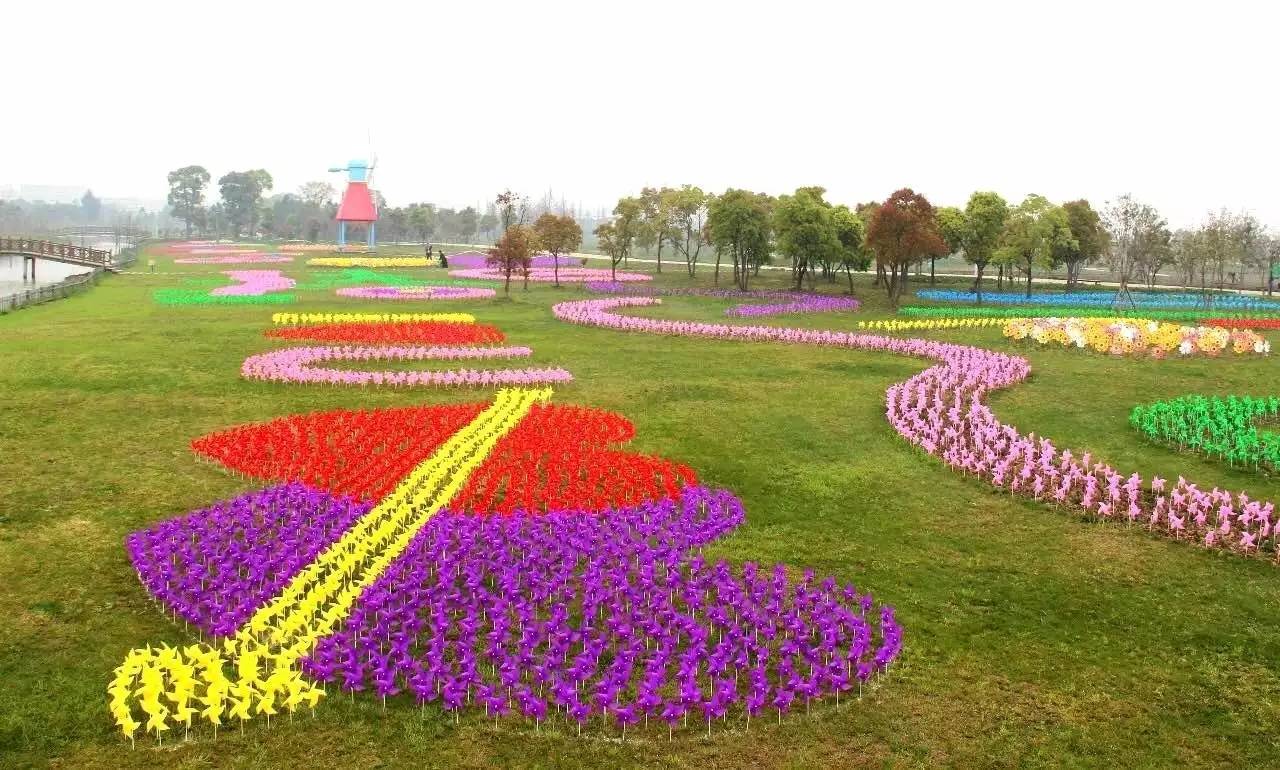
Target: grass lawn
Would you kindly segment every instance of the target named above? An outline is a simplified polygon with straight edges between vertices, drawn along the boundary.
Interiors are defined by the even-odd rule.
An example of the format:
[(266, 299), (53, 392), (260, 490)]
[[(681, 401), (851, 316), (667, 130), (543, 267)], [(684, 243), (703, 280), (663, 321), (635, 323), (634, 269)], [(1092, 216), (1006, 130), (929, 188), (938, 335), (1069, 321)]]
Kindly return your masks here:
[[(249, 382), (238, 377), (245, 356), (284, 344), (261, 337), (272, 311), (411, 311), (424, 305), (338, 298), (329, 290), (300, 291), (295, 305), (159, 306), (150, 293), (239, 266), (177, 265), (160, 256), (157, 274), (110, 276), (87, 294), (0, 316), (0, 750), (0, 766), (114, 767), (513, 766), (829, 767), (854, 765), (1257, 766), (1277, 764), (1280, 703), (1279, 567), (1163, 540), (1118, 524), (1095, 524), (959, 476), (898, 438), (883, 417), (883, 390), (926, 364), (889, 354), (665, 338), (564, 325), (551, 317), (552, 302), (588, 296), (580, 287), (513, 289), (511, 300), (430, 303), (433, 310), (466, 311), (503, 329), (511, 344), (533, 346), (532, 365), (563, 365), (577, 378), (554, 398), (623, 412), (638, 425), (633, 448), (688, 463), (708, 485), (732, 488), (746, 504), (747, 523), (709, 549), (709, 557), (807, 567), (851, 581), (896, 607), (905, 630), (904, 653), (890, 676), (859, 700), (744, 726), (734, 719), (712, 733), (631, 730), (626, 739), (597, 723), (585, 734), (465, 713), (458, 725), (434, 704), (421, 711), (404, 695), (383, 706), (374, 697), (328, 697), (311, 716), (191, 740), (143, 741), (132, 751), (106, 712), (105, 683), (128, 649), (148, 643), (194, 640), (149, 600), (125, 555), (123, 536), (148, 524), (260, 486), (193, 458), (189, 440), (210, 431), (295, 412), (480, 399), (480, 392), (345, 389)], [(1080, 351), (1013, 346), (996, 329), (939, 331), (937, 337), (1022, 353), (1034, 364), (1031, 380), (990, 400), (1001, 419), (1118, 466), (1280, 499), (1280, 480), (1146, 443), (1126, 422), (1132, 405), (1190, 393), (1273, 394), (1279, 370), (1275, 359), (1120, 360)], [(881, 292), (856, 277), (862, 312), (781, 317), (779, 325), (852, 329), (857, 320), (888, 316)], [(647, 315), (720, 320), (728, 302), (675, 296)], [(292, 265), (270, 265), (305, 283), (324, 269), (307, 270), (304, 254)], [(671, 264), (659, 281), (689, 286), (681, 264)], [(780, 274), (762, 277), (757, 288), (782, 287)], [(444, 278), (433, 268), (397, 273)]]

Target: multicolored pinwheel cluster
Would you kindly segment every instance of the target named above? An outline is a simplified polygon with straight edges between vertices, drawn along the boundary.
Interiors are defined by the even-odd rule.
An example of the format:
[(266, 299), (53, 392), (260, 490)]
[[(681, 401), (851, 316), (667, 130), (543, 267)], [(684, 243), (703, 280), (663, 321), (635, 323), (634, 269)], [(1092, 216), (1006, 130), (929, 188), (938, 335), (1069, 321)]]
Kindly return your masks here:
[(1029, 339), (1042, 345), (1054, 344), (1122, 355), (1145, 352), (1158, 359), (1170, 354), (1215, 356), (1229, 350), (1237, 354), (1266, 354), (1270, 352), (1270, 343), (1253, 331), (1203, 326), (1195, 327), (1128, 318), (1016, 318), (1005, 321), (1002, 331), (1005, 337), (1015, 340)]
[[(171, 611), (222, 642), (220, 646), (152, 647), (131, 651), (108, 687), (115, 721), (131, 739), (140, 727), (159, 738), (175, 725), (190, 728), (194, 717), (214, 725), (313, 706), (325, 695), (317, 681), (386, 698), (405, 691), (456, 713), (469, 705), (491, 716), (518, 715), (540, 722), (558, 716), (579, 729), (596, 715), (623, 728), (655, 718), (673, 725), (742, 714), (778, 713), (856, 688), (891, 665), (902, 649), (902, 632), (891, 606), (877, 606), (870, 594), (831, 578), (705, 561), (696, 551), (742, 524), (744, 510), (732, 493), (700, 487), (693, 470), (665, 459), (625, 452), (617, 446), (635, 436), (629, 420), (601, 410), (546, 404), (550, 390), (500, 390), (492, 404), (462, 404), (294, 415), (205, 436), (191, 443), (196, 454), (275, 485), (130, 534), (126, 547), (144, 586)], [(450, 339), (474, 344), (502, 334), (484, 325), (462, 333), (467, 319), (398, 314), (276, 314), (276, 338)]]
[(624, 331), (741, 341), (815, 345), (896, 353), (927, 358), (939, 362), (914, 377), (890, 387), (886, 393), (886, 417), (895, 430), (908, 441), (958, 471), (987, 481), (997, 488), (1074, 509), (1094, 519), (1144, 523), (1146, 530), (1246, 555), (1263, 554), (1280, 562), (1280, 527), (1276, 527), (1274, 504), (1216, 488), (1206, 491), (1181, 476), (1175, 486), (1154, 475), (1147, 481), (1137, 472), (1126, 474), (1095, 460), (1089, 451), (1079, 455), (1056, 447), (1046, 438), (1020, 434), (1014, 427), (1000, 423), (984, 400), (986, 393), (1025, 381), (1032, 369), (1026, 359), (969, 346), (919, 339), (905, 339), (843, 332), (763, 326), (742, 326), (623, 316), (618, 309), (661, 304), (657, 298), (626, 297), (560, 303), (552, 308), (556, 317), (567, 322)]

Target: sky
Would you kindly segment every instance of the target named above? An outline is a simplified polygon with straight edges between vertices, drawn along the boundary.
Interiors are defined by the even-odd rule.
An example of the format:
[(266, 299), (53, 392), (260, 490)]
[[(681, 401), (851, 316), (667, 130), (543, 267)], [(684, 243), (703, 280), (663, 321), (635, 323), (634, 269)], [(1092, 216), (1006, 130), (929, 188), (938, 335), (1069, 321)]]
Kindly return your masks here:
[(463, 207), (489, 200), (504, 187), (538, 198), (548, 190), (594, 209), (647, 186), (694, 184), (715, 193), (734, 186), (778, 195), (803, 185), (824, 185), (831, 201), (853, 204), (911, 187), (938, 205), (962, 205), (973, 190), (995, 190), (1013, 202), (1035, 192), (1060, 202), (1085, 197), (1098, 206), (1124, 192), (1158, 207), (1174, 227), (1193, 226), (1217, 208), (1248, 211), (1280, 231), (1279, 11), (1266, 2), (924, 2), (905, 3), (725, 2), (381, 2), (75, 2), (49, 0), (6, 7), (4, 119), (0, 121), (0, 184), (85, 184), (101, 196), (164, 199), (168, 170), (199, 163), (217, 178), (228, 171), (265, 167), (282, 193), (311, 180), (344, 181), (327, 168), (376, 152), (376, 185), (392, 206), (422, 200)]

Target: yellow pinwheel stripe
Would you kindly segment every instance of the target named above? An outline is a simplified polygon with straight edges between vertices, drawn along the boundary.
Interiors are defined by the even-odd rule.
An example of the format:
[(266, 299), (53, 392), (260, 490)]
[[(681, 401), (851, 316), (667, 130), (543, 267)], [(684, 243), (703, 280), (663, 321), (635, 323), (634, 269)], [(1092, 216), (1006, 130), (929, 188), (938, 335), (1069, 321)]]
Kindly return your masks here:
[(453, 498), (502, 437), (517, 425), (536, 403), (549, 399), (551, 389), (502, 389), (489, 407), (440, 446), (432, 456), (413, 469), (383, 500), (293, 578), (280, 594), (255, 612), (233, 638), (224, 639), (221, 649), (204, 644), (175, 649), (164, 645), (131, 650), (108, 684), (109, 708), (122, 732), (131, 738), (144, 723), (137, 721), (134, 704), (146, 719), (145, 730), (159, 737), (175, 723), (188, 727), (197, 714), (217, 728), (224, 714), (243, 723), (255, 715), (273, 715), (279, 706), (291, 712), (304, 703), (313, 708), (324, 692), (302, 677), (296, 662), (310, 651), (318, 639), (333, 631), (348, 615), (356, 600), (406, 549), (423, 526)]
[(475, 323), (476, 319), (474, 315), (467, 313), (291, 313), (284, 312), (271, 314), (272, 324), (280, 325), (356, 323), (390, 323), (423, 322)]
[(904, 320), (887, 319), (883, 320), (861, 321), (857, 323), (857, 329), (878, 329), (890, 331), (929, 330), (964, 328), (977, 328), (1003, 325), (1006, 321), (1019, 319), (983, 317), (973, 318), (955, 318)]

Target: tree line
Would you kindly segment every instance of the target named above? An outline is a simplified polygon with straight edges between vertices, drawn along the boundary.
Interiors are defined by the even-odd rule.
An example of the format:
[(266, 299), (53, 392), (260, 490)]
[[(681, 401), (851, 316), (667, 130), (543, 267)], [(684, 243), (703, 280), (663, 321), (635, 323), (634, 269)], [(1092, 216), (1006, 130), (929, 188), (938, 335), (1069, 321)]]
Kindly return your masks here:
[(612, 218), (596, 227), (597, 247), (617, 265), (625, 265), (637, 248), (657, 257), (657, 271), (662, 272), (664, 248), (694, 276), (704, 247), (709, 248), (716, 283), (725, 262), (736, 285), (744, 291), (761, 267), (779, 258), (789, 265), (795, 289), (812, 288), (818, 276), (833, 283), (843, 270), (853, 291), (852, 273), (875, 266), (876, 282), (896, 305), (913, 270), (929, 265), (930, 282), (936, 281), (936, 260), (957, 257), (974, 266), (973, 291), (981, 295), (989, 267), (995, 269), (996, 290), (1003, 290), (1005, 280), (1023, 279), (1029, 296), (1034, 275), (1065, 270), (1068, 290), (1079, 286), (1084, 266), (1105, 265), (1125, 289), (1135, 280), (1154, 288), (1162, 270), (1175, 268), (1184, 288), (1223, 289), (1245, 284), (1250, 270), (1263, 276), (1270, 294), (1280, 255), (1280, 237), (1269, 235), (1253, 215), (1216, 211), (1200, 227), (1172, 232), (1155, 207), (1122, 194), (1098, 211), (1085, 199), (1056, 204), (1034, 193), (1013, 206), (995, 191), (973, 192), (964, 207), (934, 207), (923, 195), (904, 187), (883, 200), (848, 206), (827, 201), (823, 187), (803, 187), (780, 197), (733, 188), (717, 195), (688, 184), (678, 188), (643, 188), (639, 195), (622, 197), (612, 210)]
[[(656, 258), (658, 273), (674, 261), (692, 278), (701, 264), (708, 266), (718, 284), (722, 270), (744, 291), (763, 266), (779, 259), (789, 266), (795, 288), (813, 287), (818, 278), (834, 283), (843, 272), (852, 290), (852, 273), (875, 268), (876, 283), (896, 304), (914, 271), (928, 264), (932, 283), (938, 259), (959, 258), (974, 266), (973, 291), (981, 294), (990, 269), (999, 291), (1007, 280), (1022, 279), (1029, 294), (1035, 274), (1065, 271), (1068, 288), (1079, 286), (1084, 267), (1103, 264), (1125, 288), (1136, 280), (1154, 287), (1164, 270), (1175, 271), (1183, 286), (1222, 289), (1247, 284), (1251, 273), (1264, 278), (1269, 292), (1280, 256), (1280, 238), (1269, 233), (1252, 215), (1218, 211), (1196, 228), (1172, 231), (1155, 207), (1123, 194), (1097, 210), (1087, 199), (1055, 203), (1033, 193), (1014, 205), (993, 191), (975, 191), (963, 207), (937, 206), (907, 187), (882, 200), (848, 206), (827, 201), (824, 187), (802, 187), (781, 196), (732, 188), (716, 195), (691, 184), (678, 187), (643, 188), (638, 195), (621, 197), (611, 211), (591, 214), (556, 203), (550, 193), (537, 204), (507, 189), (487, 205), (483, 215), (474, 206), (455, 209), (422, 202), (392, 208), (376, 193), (383, 240), (470, 243), (478, 237), (492, 243), (514, 225), (550, 214), (572, 217), (615, 268), (626, 265), (638, 249)], [(202, 166), (187, 166), (168, 174), (171, 215), (185, 224), (187, 233), (328, 241), (335, 235), (336, 190), (326, 182), (308, 182), (297, 191), (269, 196), (274, 181), (264, 169), (228, 173), (217, 180), (220, 201), (206, 204), (205, 194), (212, 178)]]
[[(183, 224), (185, 238), (195, 233), (220, 237), (261, 237), (309, 241), (332, 240), (336, 235), (337, 192), (331, 184), (321, 181), (307, 182), (296, 191), (269, 195), (275, 182), (267, 171), (260, 169), (228, 172), (217, 180), (218, 200), (209, 200), (207, 193), (213, 178), (203, 166), (193, 165), (173, 170), (168, 176), (168, 203), (173, 217)], [(414, 203), (400, 207), (390, 207), (381, 194), (373, 191), (379, 212), (378, 230), (383, 239), (395, 241), (414, 240), (425, 242), (433, 240), (467, 243), (480, 235), (491, 241), (498, 233), (499, 221), (493, 203), (483, 215), (473, 207), (455, 209), (428, 203)], [(357, 229), (348, 231), (356, 238), (361, 237)]]

